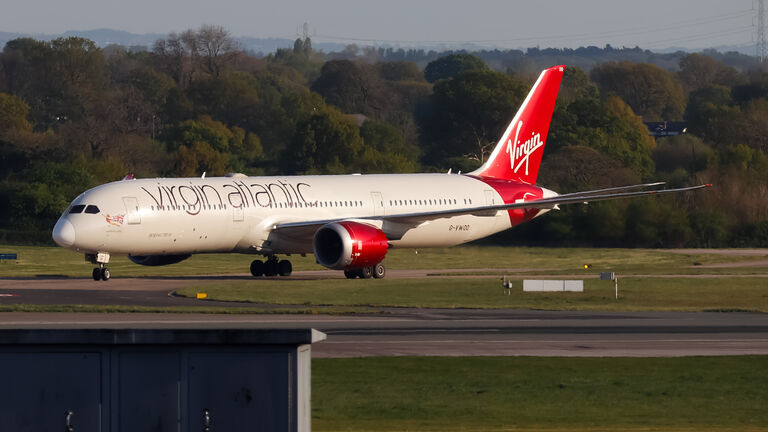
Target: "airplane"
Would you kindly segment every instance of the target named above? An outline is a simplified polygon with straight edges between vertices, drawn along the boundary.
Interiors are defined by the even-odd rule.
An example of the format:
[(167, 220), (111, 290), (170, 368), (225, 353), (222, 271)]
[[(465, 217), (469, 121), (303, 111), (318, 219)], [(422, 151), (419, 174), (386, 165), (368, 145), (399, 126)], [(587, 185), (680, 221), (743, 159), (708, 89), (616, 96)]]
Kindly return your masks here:
[(131, 176), (87, 190), (72, 201), (55, 225), (51, 236), (58, 245), (85, 254), (86, 260), (96, 265), (92, 273), (93, 280), (110, 280), (108, 265), (111, 255), (125, 255), (136, 264), (151, 266), (174, 264), (200, 253), (240, 253), (262, 255), (266, 260), (254, 259), (249, 267), (252, 276), (290, 276), (293, 264), (277, 255), (314, 254), (317, 263), (330, 269), (343, 270), (346, 278), (384, 278), (386, 271), (383, 261), (389, 248), (415, 248), (455, 246), (494, 234), (533, 219), (561, 205), (697, 190), (711, 184), (673, 189), (653, 189), (664, 183), (651, 183), (564, 194), (535, 185), (564, 67), (556, 66), (543, 70), (486, 162), (470, 173), (371, 174), (251, 177), (237, 173), (219, 177), (136, 179)]

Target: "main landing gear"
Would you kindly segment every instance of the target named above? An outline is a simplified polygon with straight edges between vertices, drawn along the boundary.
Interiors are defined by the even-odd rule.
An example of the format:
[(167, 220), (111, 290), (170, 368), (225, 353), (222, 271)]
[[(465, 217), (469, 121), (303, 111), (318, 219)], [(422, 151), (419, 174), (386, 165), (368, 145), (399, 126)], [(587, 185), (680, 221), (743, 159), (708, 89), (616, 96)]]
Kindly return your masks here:
[(99, 253), (97, 254), (85, 254), (85, 260), (93, 264), (97, 264), (99, 266), (93, 269), (92, 278), (96, 281), (102, 280), (107, 281), (111, 278), (110, 272), (106, 266), (109, 261), (110, 255), (107, 253)]
[(384, 278), (386, 273), (385, 267), (383, 263), (379, 263), (374, 266), (370, 267), (366, 267), (344, 270), (344, 274), (346, 278), (351, 279), (358, 277), (362, 279), (377, 278)]
[(277, 275), (284, 276), (290, 276), (292, 272), (292, 263), (288, 260), (279, 260), (276, 256), (272, 255), (265, 261), (255, 260), (251, 263), (250, 268), (251, 273), (254, 277), (267, 276), (273, 276)]
[(92, 276), (95, 281), (101, 280), (106, 281), (110, 279), (110, 271), (105, 267), (99, 267), (93, 269)]

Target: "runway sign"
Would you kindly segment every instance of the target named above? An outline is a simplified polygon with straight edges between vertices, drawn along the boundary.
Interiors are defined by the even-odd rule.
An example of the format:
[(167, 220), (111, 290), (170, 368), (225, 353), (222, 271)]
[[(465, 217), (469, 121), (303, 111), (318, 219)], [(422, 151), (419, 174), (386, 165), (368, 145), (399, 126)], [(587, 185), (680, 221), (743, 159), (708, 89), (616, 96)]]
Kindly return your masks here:
[(583, 280), (523, 280), (523, 292), (584, 292), (583, 284)]

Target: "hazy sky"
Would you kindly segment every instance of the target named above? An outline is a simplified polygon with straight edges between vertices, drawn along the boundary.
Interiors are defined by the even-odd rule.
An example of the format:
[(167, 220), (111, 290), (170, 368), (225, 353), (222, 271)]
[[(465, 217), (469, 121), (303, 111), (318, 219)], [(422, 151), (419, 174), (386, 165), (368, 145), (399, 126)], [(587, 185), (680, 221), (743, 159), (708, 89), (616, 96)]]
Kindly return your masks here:
[(278, 1), (238, 0), (4, 0), (0, 15), (0, 31), (31, 33), (60, 33), (65, 31), (110, 28), (139, 33), (167, 33), (211, 24), (224, 26), (235, 36), (274, 37), (296, 37), (299, 26), (306, 21), (310, 26), (314, 40), (365, 44), (378, 41), (391, 44), (476, 42), (481, 44), (508, 47), (576, 47), (582, 45), (640, 46), (647, 49), (680, 46), (695, 48), (733, 44), (750, 44), (754, 35), (752, 0), (535, 0), (377, 0), (282, 0)]

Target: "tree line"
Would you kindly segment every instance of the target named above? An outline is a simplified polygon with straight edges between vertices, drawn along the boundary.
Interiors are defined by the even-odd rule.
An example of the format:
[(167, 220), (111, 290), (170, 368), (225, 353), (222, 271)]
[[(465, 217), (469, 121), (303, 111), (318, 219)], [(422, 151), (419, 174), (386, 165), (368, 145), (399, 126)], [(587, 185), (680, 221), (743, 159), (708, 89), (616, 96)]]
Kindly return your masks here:
[[(136, 177), (222, 175), (230, 171), (256, 175), (426, 172), (472, 170), (485, 160), (539, 73), (524, 60), (504, 67), (467, 52), (436, 56), (423, 67), (417, 62), (362, 54), (326, 54), (313, 50), (311, 39), (297, 39), (292, 49), (281, 49), (262, 58), (245, 53), (222, 27), (205, 26), (159, 39), (150, 50), (134, 52), (115, 45), (101, 49), (88, 39), (72, 37), (47, 42), (24, 38), (9, 41), (0, 54), (0, 242), (47, 242), (54, 222), (77, 193), (133, 172)], [(561, 193), (659, 180), (678, 186), (712, 182), (716, 186), (702, 193), (569, 207), (491, 239), (506, 244), (591, 245), (649, 247), (768, 246), (768, 74), (756, 64), (736, 68), (709, 54), (684, 54), (672, 70), (649, 63), (625, 61), (612, 49), (615, 59), (589, 68), (567, 67), (554, 113), (539, 182)], [(643, 121), (686, 121), (687, 134), (654, 140)], [(531, 60), (543, 57), (542, 50), (530, 54)]]

